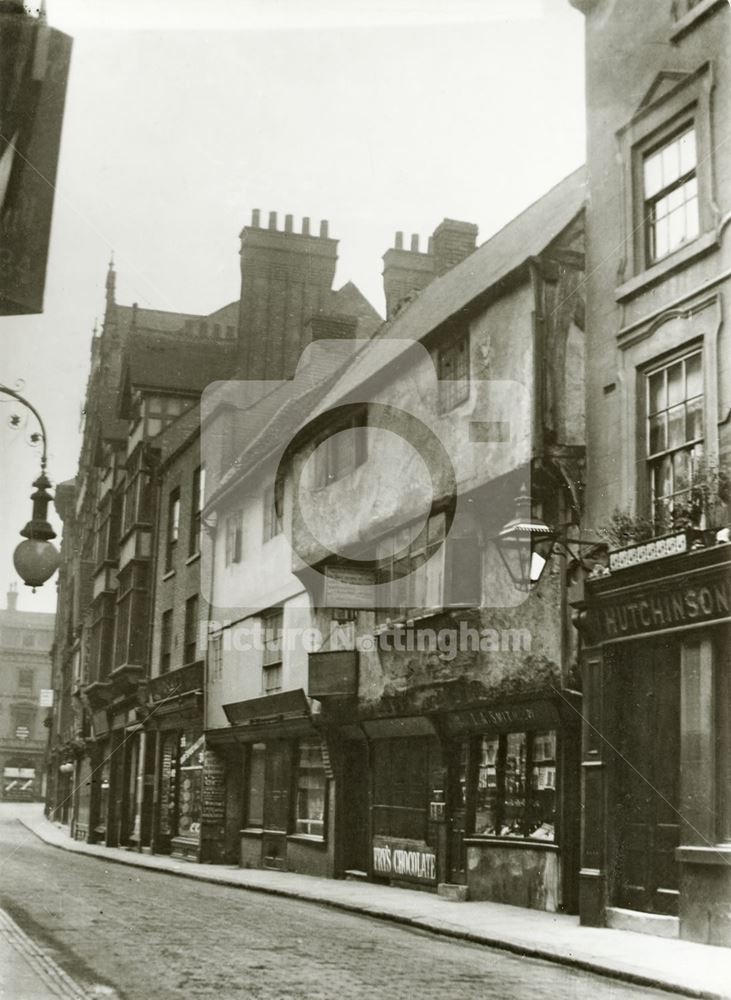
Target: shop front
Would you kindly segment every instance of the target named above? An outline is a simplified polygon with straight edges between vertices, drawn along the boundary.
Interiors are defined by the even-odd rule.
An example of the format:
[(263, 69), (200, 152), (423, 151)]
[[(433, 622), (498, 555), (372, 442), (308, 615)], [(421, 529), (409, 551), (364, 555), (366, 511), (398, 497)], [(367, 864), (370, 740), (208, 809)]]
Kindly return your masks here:
[(578, 780), (580, 697), (574, 692), (566, 690), (527, 696), (516, 700), (477, 706), (448, 713), (442, 726), (449, 741), (450, 779), (447, 801), (449, 815), (448, 870), (449, 881), (466, 885), (471, 900), (488, 900), (543, 910), (576, 912), (577, 904), (576, 872), (578, 861)]
[(446, 774), (441, 743), (433, 724), (424, 717), (367, 720), (362, 725), (370, 744), (371, 780), (371, 843), (370, 876), (375, 881), (384, 881), (394, 885), (419, 886), (436, 890), (439, 881), (445, 881), (437, 863), (444, 855), (444, 817), (430, 807), (433, 801), (443, 799)]
[(153, 851), (191, 860), (199, 860), (200, 854), (205, 746), (202, 709), (203, 663), (198, 662), (157, 677), (149, 681), (144, 712), (145, 758), (140, 761), (137, 780), (143, 785), (138, 798), (138, 830), (142, 847), (150, 846)]
[[(310, 702), (301, 688), (223, 706), (231, 729), (210, 731), (207, 735), (211, 748), (223, 763), (227, 782), (224, 823), (229, 844), (232, 837), (238, 838), (238, 860), (242, 867), (264, 868), (325, 876), (333, 875), (334, 777), (328, 749), (314, 721)], [(208, 788), (205, 801), (211, 800), (211, 792)]]
[(585, 718), (582, 757), (585, 814), (580, 878), (581, 918), (585, 924), (626, 928), (708, 943), (731, 945), (731, 545), (696, 546), (683, 534), (612, 554), (612, 573), (588, 583), (579, 623), (588, 644), (583, 659)]
[(472, 702), (444, 691), (430, 691), (422, 714), (407, 715), (410, 695), (366, 705), (323, 683), (330, 661), (336, 674), (341, 653), (311, 653), (311, 674), (323, 706), (317, 724), (326, 735), (338, 780), (336, 874), (438, 892), (456, 899), (488, 900), (552, 911), (578, 912), (580, 694), (563, 688), (535, 690), (509, 699)]

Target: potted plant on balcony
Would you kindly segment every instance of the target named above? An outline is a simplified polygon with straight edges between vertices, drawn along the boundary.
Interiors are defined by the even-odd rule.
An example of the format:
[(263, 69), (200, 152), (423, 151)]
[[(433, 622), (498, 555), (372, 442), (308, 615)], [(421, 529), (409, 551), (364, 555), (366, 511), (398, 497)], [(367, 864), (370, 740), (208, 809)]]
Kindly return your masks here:
[(697, 467), (687, 490), (671, 504), (657, 505), (654, 517), (636, 515), (627, 509), (615, 508), (610, 520), (599, 527), (599, 532), (609, 543), (611, 551), (621, 549), (654, 539), (681, 532), (687, 534), (689, 547), (704, 547), (715, 543), (719, 529), (728, 531), (729, 515), (729, 500), (731, 496), (731, 477), (727, 471), (712, 463), (702, 462)]

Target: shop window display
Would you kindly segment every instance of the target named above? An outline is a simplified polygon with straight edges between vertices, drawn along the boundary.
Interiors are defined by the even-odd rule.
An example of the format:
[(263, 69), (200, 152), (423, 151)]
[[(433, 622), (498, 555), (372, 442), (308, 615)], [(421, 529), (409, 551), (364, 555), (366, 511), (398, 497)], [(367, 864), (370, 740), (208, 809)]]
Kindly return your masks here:
[(552, 842), (555, 838), (556, 790), (556, 731), (540, 731), (535, 733), (515, 732), (494, 736), (484, 736), (479, 739), (474, 831), (475, 835), (539, 840)]
[(178, 796), (178, 837), (197, 838), (200, 833), (201, 791), (204, 748), (204, 737), (194, 732), (182, 732), (179, 741), (178, 776), (179, 787)]
[(327, 779), (322, 757), (321, 746), (317, 740), (304, 740), (300, 741), (296, 785), (296, 810), (295, 833), (324, 837), (324, 823)]

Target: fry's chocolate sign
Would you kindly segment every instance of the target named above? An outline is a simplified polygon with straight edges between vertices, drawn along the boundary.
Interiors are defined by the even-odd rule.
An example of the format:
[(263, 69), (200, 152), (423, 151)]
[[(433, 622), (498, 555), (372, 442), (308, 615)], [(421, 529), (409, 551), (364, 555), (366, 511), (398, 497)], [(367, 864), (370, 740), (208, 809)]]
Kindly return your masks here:
[(427, 846), (408, 841), (399, 841), (378, 837), (373, 840), (373, 874), (412, 881), (435, 883), (437, 878), (436, 865), (436, 856), (433, 850)]

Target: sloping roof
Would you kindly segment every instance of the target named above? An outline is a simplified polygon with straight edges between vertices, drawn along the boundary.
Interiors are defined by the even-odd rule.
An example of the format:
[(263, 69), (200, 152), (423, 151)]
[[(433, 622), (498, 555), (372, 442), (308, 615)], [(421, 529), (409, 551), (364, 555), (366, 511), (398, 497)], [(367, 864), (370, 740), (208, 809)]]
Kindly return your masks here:
[(583, 165), (525, 209), (460, 263), (431, 282), (388, 326), (387, 335), (393, 338), (420, 339), (509, 275), (528, 260), (542, 252), (569, 224), (582, 208), (586, 197), (586, 169)]
[(128, 327), (134, 326), (139, 329), (163, 332), (174, 332), (182, 328), (187, 320), (198, 320), (204, 317), (199, 314), (191, 314), (145, 308), (115, 304), (115, 309), (117, 313), (117, 321)]
[(138, 388), (156, 389), (194, 394), (198, 394), (210, 383), (230, 377), (235, 360), (235, 348), (232, 344), (213, 341), (188, 341), (182, 344), (177, 340), (151, 336), (143, 333), (133, 333), (130, 338), (126, 351), (123, 380)]
[[(457, 265), (434, 280), (419, 293), (411, 303), (382, 328), (377, 338), (413, 342), (420, 341), (522, 267), (529, 259), (540, 254), (567, 228), (583, 207), (586, 196), (586, 169), (582, 166), (532, 204)], [(379, 351), (364, 349), (354, 360), (323, 401), (322, 409), (331, 406), (377, 373), (384, 364)]]
[[(583, 207), (586, 196), (586, 170), (583, 165), (532, 204), (457, 265), (432, 281), (410, 304), (388, 323), (383, 324), (376, 338), (418, 342), (524, 265), (529, 259), (540, 254), (567, 228)], [(291, 437), (293, 431), (333, 406), (383, 368), (383, 354), (366, 346), (337, 371), (313, 379), (313, 384), (302, 399), (289, 401), (247, 446), (235, 468), (223, 477), (218, 493), (223, 493), (234, 480), (252, 469), (270, 453), (276, 442)], [(408, 345), (401, 351), (392, 349), (388, 352), (391, 359), (409, 349)]]
[(357, 338), (370, 338), (383, 323), (383, 319), (369, 301), (353, 282), (349, 281), (336, 291), (331, 291), (322, 312), (328, 313), (348, 315), (358, 319)]

